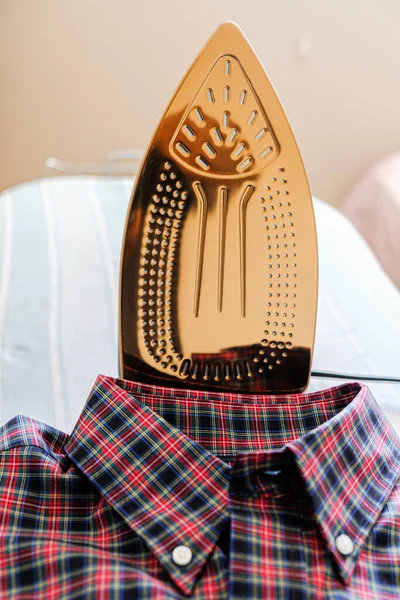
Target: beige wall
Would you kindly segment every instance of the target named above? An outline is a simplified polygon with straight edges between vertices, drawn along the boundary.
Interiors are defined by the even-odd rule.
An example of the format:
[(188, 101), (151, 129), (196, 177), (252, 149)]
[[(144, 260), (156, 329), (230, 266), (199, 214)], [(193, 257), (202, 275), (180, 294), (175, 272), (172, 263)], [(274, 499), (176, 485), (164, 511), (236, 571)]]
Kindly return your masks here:
[(136, 1), (132, 0), (0, 0), (0, 189), (43, 174), (45, 157), (54, 156), (67, 160), (90, 161), (102, 160), (109, 150), (145, 146), (164, 107), (180, 78), (212, 30), (223, 20), (235, 20), (243, 29), (263, 62), (289, 116), (306, 164), (313, 193), (337, 205), (360, 174), (376, 160), (400, 148), (400, 3), (396, 0), (202, 0), (198, 2), (179, 0)]

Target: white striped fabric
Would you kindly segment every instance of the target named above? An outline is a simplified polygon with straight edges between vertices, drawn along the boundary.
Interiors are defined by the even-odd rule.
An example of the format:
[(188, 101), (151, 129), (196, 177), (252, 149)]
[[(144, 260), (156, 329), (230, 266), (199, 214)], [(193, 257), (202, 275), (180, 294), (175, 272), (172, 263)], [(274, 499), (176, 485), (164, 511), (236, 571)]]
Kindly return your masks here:
[[(118, 375), (117, 322), (119, 260), (126, 211), (133, 180), (126, 178), (72, 176), (48, 178), (18, 186), (0, 194), (0, 425), (18, 414), (24, 414), (70, 432), (81, 410), (97, 374)], [(383, 272), (364, 241), (342, 214), (320, 201), (315, 200), (320, 262), (320, 283), (316, 341), (313, 369), (370, 374), (400, 375), (400, 294)], [(372, 392), (395, 423), (400, 422), (400, 384), (370, 384)], [(311, 379), (309, 391), (339, 384), (338, 380)]]

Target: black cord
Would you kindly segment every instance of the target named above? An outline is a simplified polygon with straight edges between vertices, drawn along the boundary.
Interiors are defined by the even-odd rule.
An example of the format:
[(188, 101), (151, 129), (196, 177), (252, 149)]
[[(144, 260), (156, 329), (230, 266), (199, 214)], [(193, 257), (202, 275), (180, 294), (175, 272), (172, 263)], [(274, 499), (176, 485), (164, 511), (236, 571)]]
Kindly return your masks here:
[(390, 383), (393, 382), (400, 383), (400, 378), (392, 377), (369, 376), (365, 375), (360, 375), (336, 373), (323, 372), (317, 371), (312, 371), (311, 376), (315, 377), (336, 378), (340, 379), (361, 380), (371, 381), (384, 382)]

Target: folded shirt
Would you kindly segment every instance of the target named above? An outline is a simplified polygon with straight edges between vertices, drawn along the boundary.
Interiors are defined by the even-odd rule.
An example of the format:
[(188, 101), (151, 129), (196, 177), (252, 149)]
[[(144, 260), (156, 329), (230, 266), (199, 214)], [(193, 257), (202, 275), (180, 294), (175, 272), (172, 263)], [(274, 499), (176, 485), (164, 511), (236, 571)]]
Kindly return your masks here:
[(366, 386), (354, 382), (310, 394), (257, 396), (176, 389), (99, 375), (70, 435), (23, 414), (13, 418), (0, 428), (0, 589), (2, 598), (57, 599), (224, 599), (398, 599), (400, 595), (400, 439)]

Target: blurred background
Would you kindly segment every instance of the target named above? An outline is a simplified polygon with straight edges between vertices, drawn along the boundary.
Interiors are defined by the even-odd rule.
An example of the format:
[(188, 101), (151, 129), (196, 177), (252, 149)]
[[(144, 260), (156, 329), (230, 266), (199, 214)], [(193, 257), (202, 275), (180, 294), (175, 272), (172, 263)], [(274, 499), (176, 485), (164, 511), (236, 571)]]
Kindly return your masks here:
[[(399, 0), (204, 0), (197, 2), (178, 0), (144, 2), (121, 0), (0, 0), (0, 424), (21, 412), (67, 431), (71, 429), (97, 374), (118, 375), (118, 301), (119, 264), (125, 216), (137, 166), (164, 109), (179, 82), (212, 31), (225, 19), (237, 22), (255, 49), (279, 96), (295, 133), (311, 185), (318, 238), (319, 266), (319, 298), (313, 369), (347, 374), (351, 381), (362, 375), (400, 377), (400, 181), (400, 4)], [(374, 395), (400, 431), (400, 384), (370, 383)], [(325, 388), (347, 380), (311, 377), (308, 391)]]
[(396, 0), (204, 0), (200, 3), (181, 0), (144, 2), (119, 0), (0, 0), (0, 189), (44, 175), (44, 161), (50, 157), (73, 162), (102, 162), (113, 150), (144, 149), (171, 94), (207, 38), (222, 20), (234, 20), (239, 24), (255, 49), (276, 89), (290, 120), (304, 159), (313, 194), (332, 204), (340, 205), (364, 171), (389, 154), (399, 150), (400, 126), (400, 3)]

